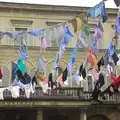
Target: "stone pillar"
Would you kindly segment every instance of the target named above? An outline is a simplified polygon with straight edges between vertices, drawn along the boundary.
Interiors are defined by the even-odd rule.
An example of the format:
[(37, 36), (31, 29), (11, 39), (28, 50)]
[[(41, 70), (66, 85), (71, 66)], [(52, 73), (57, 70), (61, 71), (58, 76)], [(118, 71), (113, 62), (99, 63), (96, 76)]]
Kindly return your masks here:
[(37, 113), (37, 120), (43, 120), (43, 112), (40, 110), (38, 110)]
[(87, 120), (86, 113), (87, 112), (83, 110), (82, 112), (81, 110), (80, 116), (80, 120)]

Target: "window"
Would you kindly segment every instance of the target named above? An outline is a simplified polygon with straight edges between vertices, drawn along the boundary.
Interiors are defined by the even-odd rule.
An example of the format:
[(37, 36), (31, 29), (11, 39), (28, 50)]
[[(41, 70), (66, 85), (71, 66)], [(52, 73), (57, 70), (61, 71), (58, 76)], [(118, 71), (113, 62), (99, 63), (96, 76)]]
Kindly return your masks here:
[(1, 86), (4, 87), (8, 87), (9, 85), (9, 72), (8, 68), (4, 67), (3, 68), (3, 75), (2, 82)]
[[(27, 46), (34, 46), (34, 36), (26, 33), (26, 34), (23, 35), (23, 39), (25, 42)], [(15, 27), (15, 32), (25, 32), (29, 30), (29, 28)], [(19, 34), (16, 41), (15, 39), (14, 45), (19, 45), (17, 46), (21, 45), (22, 40), (22, 36), (20, 35)]]
[[(58, 27), (52, 27), (52, 26), (62, 23), (60, 22), (52, 21), (48, 21), (45, 23), (49, 26), (47, 27), (51, 29), (48, 29), (47, 33), (45, 34), (47, 34), (47, 38), (45, 39), (47, 39), (47, 43), (49, 47), (59, 47), (61, 42), (61, 40), (57, 38), (57, 36), (55, 35), (59, 34), (57, 30), (55, 29)], [(71, 46), (70, 45), (70, 41), (68, 45), (67, 47)], [(57, 32), (57, 33), (56, 34), (56, 32)]]

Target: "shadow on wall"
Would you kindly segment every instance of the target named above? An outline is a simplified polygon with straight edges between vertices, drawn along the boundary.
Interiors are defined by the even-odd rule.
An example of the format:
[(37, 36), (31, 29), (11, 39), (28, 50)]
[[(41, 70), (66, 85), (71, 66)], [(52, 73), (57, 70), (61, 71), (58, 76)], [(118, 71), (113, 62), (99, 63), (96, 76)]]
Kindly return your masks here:
[(70, 119), (66, 116), (57, 114), (58, 115), (52, 116), (48, 119), (50, 120), (68, 120)]
[(106, 116), (97, 114), (95, 115), (93, 115), (87, 118), (89, 119), (86, 120), (109, 120)]

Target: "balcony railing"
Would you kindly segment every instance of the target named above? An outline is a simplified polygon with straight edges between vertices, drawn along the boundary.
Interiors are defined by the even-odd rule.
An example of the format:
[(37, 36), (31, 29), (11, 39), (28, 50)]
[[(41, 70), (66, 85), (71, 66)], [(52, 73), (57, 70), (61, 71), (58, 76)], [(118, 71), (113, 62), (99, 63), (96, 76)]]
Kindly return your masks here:
[[(60, 100), (69, 100), (76, 101), (74, 100), (83, 101), (90, 101), (90, 98), (92, 93), (90, 92), (83, 92), (83, 89), (81, 88), (58, 88), (54, 90), (48, 91), (48, 93), (44, 94), (42, 90), (42, 88), (36, 88), (36, 90), (34, 94), (31, 93), (30, 98), (28, 99), (32, 100), (57, 100), (55, 101)], [(102, 102), (110, 104), (115, 104), (120, 103), (118, 100), (119, 100), (118, 96), (116, 95), (114, 95), (110, 97), (109, 95), (105, 94), (106, 100)], [(11, 95), (11, 92), (9, 90), (5, 90), (3, 93), (4, 99), (10, 100), (13, 99)], [(25, 96), (25, 95), (24, 91), (20, 91), (20, 97), (16, 99), (21, 100), (27, 99)], [(101, 97), (100, 100), (102, 100)]]

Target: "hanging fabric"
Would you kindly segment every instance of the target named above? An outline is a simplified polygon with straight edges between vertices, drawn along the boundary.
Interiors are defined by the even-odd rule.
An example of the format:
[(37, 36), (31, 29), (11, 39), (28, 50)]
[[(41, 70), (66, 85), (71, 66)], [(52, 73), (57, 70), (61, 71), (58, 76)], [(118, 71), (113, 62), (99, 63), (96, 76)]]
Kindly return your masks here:
[(96, 17), (100, 16), (101, 20), (102, 18), (103, 23), (108, 19), (106, 10), (104, 1), (102, 1), (94, 7), (89, 10), (88, 13), (88, 15), (89, 13), (94, 21), (96, 18)]
[(0, 100), (4, 100), (4, 98), (3, 93), (6, 88), (0, 88)]
[(113, 73), (111, 73), (111, 79), (113, 80), (112, 85), (114, 88), (114, 89), (118, 89), (120, 86), (120, 76), (117, 77), (117, 79)]
[(40, 55), (39, 58), (38, 62), (36, 66), (36, 67), (39, 72), (43, 72), (46, 65), (46, 58), (45, 60), (44, 56)]
[(19, 59), (17, 63), (18, 67), (19, 70), (23, 73), (27, 72), (26, 71), (26, 66), (23, 62), (22, 59)]
[(19, 97), (20, 87), (18, 86), (12, 86), (11, 88), (10, 86), (8, 90), (12, 91), (11, 92), (12, 98), (18, 98)]
[(75, 19), (71, 19), (73, 20), (69, 21), (72, 25), (74, 29), (74, 33), (78, 32), (77, 31), (77, 20)]
[(79, 70), (79, 76), (82, 76), (84, 80), (86, 77), (86, 72), (85, 67), (83, 70), (83, 65), (84, 64), (80, 65)]
[(103, 32), (104, 32), (103, 28), (100, 22), (98, 22), (96, 26), (94, 37), (95, 40), (97, 41), (102, 40), (103, 36)]
[(98, 41), (94, 39), (92, 41), (92, 51), (93, 53), (97, 53), (98, 51)]
[(40, 30), (34, 30), (26, 32), (28, 33), (28, 34), (36, 36), (39, 40), (40, 38), (40, 36), (43, 31), (42, 29)]
[(120, 1), (118, 0), (114, 0), (115, 3), (117, 7), (120, 6)]
[(79, 75), (79, 68), (77, 71), (73, 76), (73, 78), (76, 80), (76, 84), (79, 85), (80, 85), (80, 82), (84, 80), (82, 75)]
[(62, 75), (62, 81), (65, 82), (67, 80), (68, 72), (67, 66)]
[(77, 25), (77, 31), (79, 31), (84, 28), (84, 24), (85, 25), (82, 19), (78, 17), (76, 17)]
[(27, 47), (25, 45), (21, 45), (19, 49), (19, 57), (23, 60), (25, 61), (26, 60), (29, 58), (28, 55), (27, 51)]
[(64, 24), (64, 29), (65, 35), (63, 43), (66, 45), (68, 45), (69, 41), (70, 40), (74, 37), (73, 36), (68, 27), (67, 24)]
[(4, 38), (5, 33), (1, 31), (0, 32), (0, 40), (2, 40), (3, 36)]
[(84, 49), (88, 48), (88, 38), (83, 30), (82, 29), (79, 33), (78, 31), (78, 45), (79, 43), (81, 48), (86, 48)]
[(44, 30), (41, 34), (41, 38), (40, 36), (41, 41), (40, 52), (41, 54), (43, 49), (44, 51), (47, 47), (47, 44), (46, 39), (44, 33), (45, 35)]
[(90, 50), (88, 53), (88, 57), (87, 55), (88, 59), (88, 63), (91, 64), (92, 67), (96, 67), (97, 65), (97, 58), (96, 54), (95, 54)]
[(72, 73), (72, 68), (76, 58), (78, 48), (78, 44), (76, 44), (76, 46), (73, 51), (72, 56), (67, 66), (68, 72), (71, 73)]
[(86, 56), (83, 62), (83, 69), (85, 69), (87, 65), (87, 56)]

